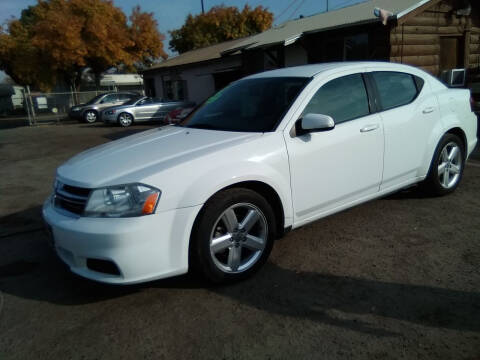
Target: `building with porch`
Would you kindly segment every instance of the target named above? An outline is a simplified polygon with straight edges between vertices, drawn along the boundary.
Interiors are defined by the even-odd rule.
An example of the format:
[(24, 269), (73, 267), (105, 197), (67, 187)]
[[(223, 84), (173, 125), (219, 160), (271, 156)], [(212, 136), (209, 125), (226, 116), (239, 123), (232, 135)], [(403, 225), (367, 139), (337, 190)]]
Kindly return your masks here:
[(388, 61), (415, 65), (439, 77), (443, 70), (465, 68), (469, 70), (470, 78), (474, 78), (480, 71), (480, 6), (477, 2), (465, 0), (370, 0), (337, 10), (289, 21), (259, 34), (187, 52), (151, 67), (143, 73), (146, 90), (148, 94), (169, 99), (187, 99), (199, 103), (232, 81), (250, 74), (285, 67), (324, 62), (364, 60)]

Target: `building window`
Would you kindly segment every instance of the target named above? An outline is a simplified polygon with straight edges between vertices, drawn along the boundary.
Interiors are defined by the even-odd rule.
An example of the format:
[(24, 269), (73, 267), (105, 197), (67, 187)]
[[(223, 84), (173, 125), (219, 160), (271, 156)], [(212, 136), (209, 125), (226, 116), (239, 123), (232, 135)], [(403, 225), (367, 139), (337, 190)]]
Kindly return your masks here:
[(331, 40), (327, 42), (326, 47), (325, 59), (327, 62), (342, 61), (344, 60), (344, 45), (343, 38), (337, 38), (335, 39), (331, 39)]
[(169, 100), (185, 100), (187, 97), (187, 85), (185, 80), (168, 80), (164, 81), (164, 97)]
[(362, 33), (357, 35), (349, 36), (345, 37), (344, 42), (344, 60), (351, 61), (361, 60), (365, 60), (369, 58), (368, 43), (368, 33)]
[(361, 33), (355, 35), (336, 38), (331, 39), (327, 42), (325, 58), (326, 61), (352, 61), (365, 60), (369, 58), (368, 43), (368, 33)]
[(145, 81), (145, 85), (146, 95), (152, 97), (156, 97), (156, 92), (154, 79), (152, 78), (146, 78)]

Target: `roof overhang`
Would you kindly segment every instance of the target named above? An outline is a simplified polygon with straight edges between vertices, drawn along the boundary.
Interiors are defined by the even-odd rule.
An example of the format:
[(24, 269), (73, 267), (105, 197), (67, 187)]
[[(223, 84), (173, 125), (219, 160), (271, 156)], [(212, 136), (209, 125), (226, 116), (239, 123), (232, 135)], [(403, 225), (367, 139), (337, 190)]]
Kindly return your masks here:
[(412, 6), (400, 12), (396, 15), (396, 18), (399, 19), (407, 15), (413, 11), (428, 3), (429, 3), (433, 0), (422, 0)]
[(284, 46), (286, 46), (290, 45), (294, 43), (299, 39), (302, 37), (303, 33), (299, 33), (299, 34), (294, 35), (284, 40)]
[(252, 42), (250, 43), (244, 44), (240, 46), (231, 48), (223, 51), (221, 52), (221, 56), (225, 56), (236, 53), (236, 52), (244, 50), (247, 48), (251, 47), (252, 45), (256, 44), (256, 42)]
[[(376, 19), (370, 19), (356, 22), (347, 24), (343, 24), (326, 28), (312, 30), (306, 31), (302, 34), (306, 35), (313, 34), (333, 30), (350, 27), (358, 26), (377, 23), (382, 21), (378, 18), (374, 18)], [(395, 16), (394, 16), (390, 18), (395, 18)]]
[(396, 15), (397, 20), (399, 25), (407, 21), (410, 17), (415, 16), (420, 13), (424, 11), (438, 3), (442, 1), (443, 0), (422, 0), (410, 7), (400, 12)]

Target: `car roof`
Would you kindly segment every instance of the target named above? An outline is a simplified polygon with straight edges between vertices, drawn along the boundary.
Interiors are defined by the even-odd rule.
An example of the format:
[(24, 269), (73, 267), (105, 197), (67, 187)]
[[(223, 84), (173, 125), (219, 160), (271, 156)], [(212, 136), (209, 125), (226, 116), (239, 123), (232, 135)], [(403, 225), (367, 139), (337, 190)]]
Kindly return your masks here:
[(417, 73), (421, 70), (407, 65), (387, 62), (375, 62), (340, 62), (328, 63), (314, 64), (284, 68), (268, 71), (246, 77), (246, 79), (274, 77), (314, 77), (322, 73), (332, 70), (346, 70), (363, 69), (367, 68), (372, 69), (376, 67), (381, 67), (383, 71), (387, 70), (408, 72), (411, 73)]

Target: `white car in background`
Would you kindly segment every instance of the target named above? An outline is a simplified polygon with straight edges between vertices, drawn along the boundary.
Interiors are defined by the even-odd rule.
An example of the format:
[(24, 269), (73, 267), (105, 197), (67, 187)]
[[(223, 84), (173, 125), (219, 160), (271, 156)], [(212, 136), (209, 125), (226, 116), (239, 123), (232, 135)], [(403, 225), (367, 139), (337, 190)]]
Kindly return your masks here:
[(444, 195), (454, 191), (460, 182), (466, 161), (476, 144), (477, 119), (471, 110), (469, 90), (450, 90), (431, 75), (412, 67), (397, 64), (365, 62), (309, 65), (261, 73), (239, 80), (213, 96), (193, 112), (179, 125), (154, 129), (88, 150), (72, 158), (57, 169), (54, 192), (44, 204), (43, 215), (51, 231), (56, 252), (74, 273), (97, 281), (120, 284), (135, 283), (182, 274), (193, 268), (213, 282), (235, 281), (254, 273), (266, 261), (275, 240), (285, 232), (339, 211), (418, 183), (433, 194)]

